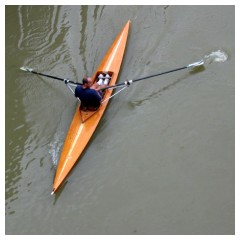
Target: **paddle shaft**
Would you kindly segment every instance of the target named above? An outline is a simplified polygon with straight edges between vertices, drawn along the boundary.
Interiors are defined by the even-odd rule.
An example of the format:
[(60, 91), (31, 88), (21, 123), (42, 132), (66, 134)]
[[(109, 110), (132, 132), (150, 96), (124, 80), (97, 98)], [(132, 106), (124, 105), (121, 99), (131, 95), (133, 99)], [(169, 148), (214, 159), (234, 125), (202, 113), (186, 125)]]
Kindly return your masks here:
[[(37, 72), (32, 70), (33, 71), (28, 71), (30, 72), (34, 74), (35, 74), (47, 77), (61, 81), (67, 80), (67, 79), (60, 78), (58, 77), (45, 74)], [(83, 84), (79, 83), (68, 80), (69, 84), (70, 83), (78, 85), (82, 85)]]
[(185, 67), (182, 67), (175, 69), (167, 71), (152, 75), (136, 79), (132, 80), (125, 81), (124, 83), (120, 83), (112, 86), (108, 86), (104, 88), (102, 88), (102, 90), (109, 89), (109, 88), (113, 88), (125, 85), (130, 85), (131, 83), (143, 80), (154, 77), (170, 73), (177, 71), (178, 71), (188, 68), (188, 66), (183, 66)]
[[(101, 90), (104, 90), (121, 86), (128, 86), (135, 82), (158, 76), (174, 72), (182, 70), (188, 68), (193, 69), (204, 65), (204, 59), (200, 60), (200, 61), (189, 64), (186, 66), (163, 72), (148, 76), (147, 76), (133, 80), (128, 80), (123, 83), (121, 83), (114, 85), (101, 88)], [(75, 85), (83, 85), (80, 83), (74, 82), (67, 79), (60, 78), (58, 77), (45, 74), (37, 72), (33, 70), (28, 68), (22, 67), (21, 70), (27, 71), (32, 73), (35, 74), (51, 78), (58, 80), (63, 81), (66, 83), (71, 83)]]
[(131, 81), (134, 82), (135, 82), (143, 80), (157, 76), (163, 75), (166, 74), (177, 71), (182, 70), (188, 68), (186, 66), (184, 67), (179, 68), (172, 70), (167, 71), (160, 73), (144, 77), (133, 80)]

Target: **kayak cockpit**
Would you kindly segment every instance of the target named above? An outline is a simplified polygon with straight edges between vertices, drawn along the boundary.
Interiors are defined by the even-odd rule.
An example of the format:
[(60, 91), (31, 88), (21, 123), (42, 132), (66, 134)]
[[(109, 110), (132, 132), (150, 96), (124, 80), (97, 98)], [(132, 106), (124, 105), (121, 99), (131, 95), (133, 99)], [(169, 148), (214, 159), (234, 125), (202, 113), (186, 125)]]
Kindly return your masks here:
[[(111, 71), (99, 71), (94, 75), (93, 80), (94, 84), (98, 84), (99, 86), (98, 82), (102, 83), (103, 84), (109, 85), (111, 82), (113, 76), (113, 72)], [(86, 122), (86, 121), (98, 111), (101, 106), (101, 104), (98, 108), (94, 107), (87, 107), (80, 103), (80, 105), (79, 109), (81, 117), (82, 123)], [(108, 90), (104, 90), (102, 93), (102, 98), (104, 101), (105, 97), (105, 92)]]

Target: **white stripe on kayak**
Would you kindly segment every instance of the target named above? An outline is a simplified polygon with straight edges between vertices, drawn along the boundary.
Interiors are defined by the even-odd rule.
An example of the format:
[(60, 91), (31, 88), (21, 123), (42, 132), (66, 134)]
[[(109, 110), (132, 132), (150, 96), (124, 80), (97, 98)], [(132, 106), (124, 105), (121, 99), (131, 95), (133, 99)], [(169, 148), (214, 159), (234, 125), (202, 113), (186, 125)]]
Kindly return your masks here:
[(108, 64), (106, 68), (106, 71), (109, 71), (110, 65), (111, 65), (117, 51), (120, 44), (121, 40), (123, 36), (123, 34), (122, 34), (118, 42), (118, 43), (115, 48), (112, 55), (111, 56), (110, 61), (109, 59)]

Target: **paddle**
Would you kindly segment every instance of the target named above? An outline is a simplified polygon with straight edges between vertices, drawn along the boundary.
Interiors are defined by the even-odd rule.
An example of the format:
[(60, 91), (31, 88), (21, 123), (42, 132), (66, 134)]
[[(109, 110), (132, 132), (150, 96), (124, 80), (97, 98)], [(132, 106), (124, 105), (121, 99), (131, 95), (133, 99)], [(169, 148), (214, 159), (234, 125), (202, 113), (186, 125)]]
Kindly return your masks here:
[(30, 68), (26, 67), (21, 67), (20, 69), (24, 71), (39, 75), (47, 77), (61, 81), (64, 81), (66, 83), (71, 83), (75, 85), (83, 85), (80, 83), (74, 82), (67, 79), (60, 78), (58, 77), (45, 74), (37, 72)]
[(128, 80), (122, 83), (120, 83), (115, 85), (109, 86), (100, 89), (103, 90), (109, 89), (111, 88), (115, 88), (121, 86), (125, 86), (123, 85), (130, 86), (132, 83), (143, 80), (157, 76), (166, 74), (182, 70), (187, 68), (192, 70), (198, 67), (200, 67), (204, 65), (204, 61), (203, 59), (199, 61), (189, 64), (186, 66), (182, 67), (167, 71), (163, 72), (148, 76), (140, 78), (133, 80)]

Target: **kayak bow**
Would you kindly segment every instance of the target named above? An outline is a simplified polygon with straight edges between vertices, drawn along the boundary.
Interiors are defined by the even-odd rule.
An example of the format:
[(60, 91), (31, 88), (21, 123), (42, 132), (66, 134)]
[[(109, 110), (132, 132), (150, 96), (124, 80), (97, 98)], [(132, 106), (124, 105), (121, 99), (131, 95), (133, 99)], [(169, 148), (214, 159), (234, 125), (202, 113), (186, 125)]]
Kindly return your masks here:
[[(53, 194), (59, 189), (84, 150), (87, 145), (97, 126), (101, 119), (106, 108), (112, 93), (113, 89), (106, 90), (103, 98), (102, 103), (97, 111), (90, 111), (82, 108), (78, 106), (69, 129), (63, 146), (62, 151), (59, 162), (57, 167), (56, 174), (54, 180), (52, 194)], [(130, 25), (130, 19), (125, 25), (115, 40), (100, 64), (97, 70), (93, 76), (94, 81), (97, 81), (99, 74), (107, 74), (111, 77), (109, 84), (113, 85), (116, 83), (123, 57), (127, 41), (128, 34)]]

